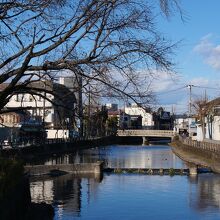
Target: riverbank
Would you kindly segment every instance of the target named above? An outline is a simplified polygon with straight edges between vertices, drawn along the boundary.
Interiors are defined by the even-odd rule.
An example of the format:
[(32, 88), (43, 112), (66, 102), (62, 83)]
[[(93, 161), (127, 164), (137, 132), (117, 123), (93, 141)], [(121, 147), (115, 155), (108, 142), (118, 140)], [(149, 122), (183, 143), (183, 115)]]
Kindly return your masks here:
[(212, 151), (211, 149), (199, 147), (199, 146), (197, 143), (196, 146), (190, 145), (183, 143), (184, 142), (177, 138), (170, 143), (171, 148), (172, 146), (172, 151), (180, 158), (186, 162), (190, 164), (194, 164), (198, 166), (203, 166), (210, 168), (213, 172), (220, 173), (220, 153)]

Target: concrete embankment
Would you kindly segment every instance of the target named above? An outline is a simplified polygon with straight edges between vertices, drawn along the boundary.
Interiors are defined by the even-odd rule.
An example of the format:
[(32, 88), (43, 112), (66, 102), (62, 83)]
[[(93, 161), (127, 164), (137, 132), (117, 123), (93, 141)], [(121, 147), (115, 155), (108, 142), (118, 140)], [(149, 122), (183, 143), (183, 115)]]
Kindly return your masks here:
[(30, 176), (39, 175), (52, 175), (65, 173), (84, 174), (98, 174), (102, 173), (103, 167), (103, 162), (99, 161), (95, 163), (91, 163), (71, 164), (65, 164), (45, 165), (28, 165), (24, 167), (25, 171), (25, 173), (29, 174)]
[(190, 164), (195, 165), (199, 167), (206, 167), (210, 168), (213, 172), (220, 173), (220, 144), (219, 146), (215, 144), (213, 145), (209, 143), (201, 142), (197, 142), (189, 140), (182, 140), (176, 139), (169, 145), (171, 146), (174, 153), (183, 160), (187, 162), (190, 166)]

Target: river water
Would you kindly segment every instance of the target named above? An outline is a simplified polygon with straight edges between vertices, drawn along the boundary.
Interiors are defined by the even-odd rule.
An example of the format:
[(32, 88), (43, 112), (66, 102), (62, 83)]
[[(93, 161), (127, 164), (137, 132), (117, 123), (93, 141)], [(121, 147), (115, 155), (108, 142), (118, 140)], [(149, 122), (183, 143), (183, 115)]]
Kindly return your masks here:
[[(37, 202), (45, 202), (53, 205), (55, 209), (55, 219), (65, 220), (70, 219), (119, 220), (165, 219), (169, 220), (176, 219), (209, 219), (211, 220), (220, 219), (220, 175), (208, 173), (200, 174), (194, 178), (186, 175), (167, 176), (136, 174), (124, 174), (104, 173), (103, 179), (98, 179), (91, 175), (77, 176), (70, 174), (57, 177), (44, 177), (32, 178), (30, 186), (32, 201)], [(94, 162), (98, 160), (103, 160), (106, 167), (119, 168), (187, 168), (186, 164), (173, 154), (169, 146), (158, 146), (114, 146), (85, 150), (73, 155), (56, 156), (42, 161), (46, 164), (65, 163)]]

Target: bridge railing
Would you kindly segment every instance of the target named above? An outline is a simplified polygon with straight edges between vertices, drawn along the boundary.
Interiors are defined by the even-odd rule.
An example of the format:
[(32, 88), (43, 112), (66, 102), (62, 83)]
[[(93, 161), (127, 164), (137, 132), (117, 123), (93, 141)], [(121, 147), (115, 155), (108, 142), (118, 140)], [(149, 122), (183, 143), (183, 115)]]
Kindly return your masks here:
[(155, 136), (168, 137), (172, 137), (176, 135), (176, 134), (177, 133), (172, 130), (118, 130), (117, 135), (120, 136)]

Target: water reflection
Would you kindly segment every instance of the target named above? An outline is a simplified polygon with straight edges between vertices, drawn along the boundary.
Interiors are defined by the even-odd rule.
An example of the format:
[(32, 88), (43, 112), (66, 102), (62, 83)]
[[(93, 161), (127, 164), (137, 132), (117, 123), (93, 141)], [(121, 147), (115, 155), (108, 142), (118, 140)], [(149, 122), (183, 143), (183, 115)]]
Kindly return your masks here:
[(106, 167), (115, 168), (187, 168), (186, 164), (181, 160), (174, 154), (169, 146), (119, 146), (111, 146), (100, 148), (89, 149), (77, 152), (74, 154), (67, 154), (59, 156), (55, 155), (52, 157), (39, 162), (37, 163), (43, 163), (47, 165), (56, 164), (82, 163), (91, 163), (100, 160), (104, 161)]
[(220, 210), (220, 175), (212, 174), (207, 175), (203, 174), (205, 175), (199, 175), (197, 179), (191, 186), (192, 193), (196, 193), (197, 197), (191, 198), (191, 204), (194, 208), (199, 210), (200, 211), (204, 211), (211, 208), (216, 208)]
[(128, 146), (115, 146), (111, 147), (106, 151), (101, 152), (101, 161), (102, 159), (106, 162), (106, 166), (112, 168), (171, 168), (169, 167), (176, 168), (186, 168), (186, 165), (174, 154), (173, 154), (171, 149), (167, 146), (152, 146), (154, 147), (146, 146), (138, 146), (134, 147)]
[[(196, 177), (180, 176), (154, 176), (135, 174), (104, 174), (104, 178), (92, 175), (78, 176), (69, 174), (64, 176), (47, 178), (35, 178), (31, 179), (31, 194), (33, 202), (46, 202), (54, 205), (56, 214), (55, 219), (103, 219), (107, 220), (122, 219), (193, 219), (220, 219), (220, 175), (212, 174), (201, 174)], [(50, 164), (57, 163), (68, 163), (91, 162), (103, 159), (108, 167), (145, 168), (156, 168), (160, 167), (167, 168), (171, 167), (180, 168), (187, 166), (182, 161), (173, 154), (169, 146), (110, 146), (110, 147), (95, 149), (90, 149), (72, 154), (60, 156), (55, 156), (44, 161), (44, 163)]]
[[(56, 215), (62, 219), (63, 213), (66, 215), (79, 216), (81, 208), (82, 186), (82, 179), (85, 180), (84, 175), (77, 176), (72, 174), (69, 174), (58, 177), (50, 178), (51, 177), (35, 178), (31, 178), (30, 183), (30, 189), (32, 201), (37, 203), (44, 202), (51, 204), (55, 207)], [(88, 197), (96, 188), (100, 181), (99, 179), (97, 180), (94, 175), (86, 175), (87, 187), (88, 187), (87, 192)]]
[[(55, 209), (56, 213), (55, 219), (106, 219), (139, 219), (220, 219), (220, 176), (213, 174), (203, 174), (198, 176), (198, 178), (193, 178), (185, 176), (154, 176), (125, 174), (119, 175), (112, 174), (110, 175), (105, 175), (103, 181), (100, 183), (91, 176), (87, 177), (68, 175), (45, 179), (31, 179), (31, 194), (33, 202), (40, 202), (44, 201), (53, 205)], [(160, 212), (157, 211), (160, 206)]]

